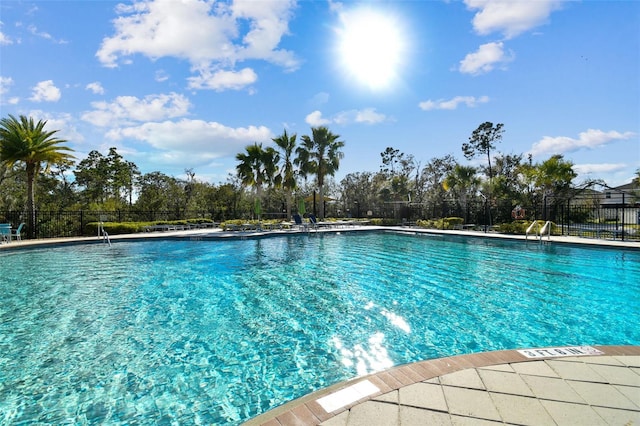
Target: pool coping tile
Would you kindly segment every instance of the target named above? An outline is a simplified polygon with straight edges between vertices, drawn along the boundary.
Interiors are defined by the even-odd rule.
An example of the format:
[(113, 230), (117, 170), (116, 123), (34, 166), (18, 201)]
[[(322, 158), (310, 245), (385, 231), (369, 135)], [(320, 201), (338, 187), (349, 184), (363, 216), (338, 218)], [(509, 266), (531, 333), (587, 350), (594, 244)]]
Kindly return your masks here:
[[(415, 419), (422, 415), (424, 419), (450, 420), (445, 424), (497, 424), (507, 421), (522, 421), (522, 406), (535, 407), (540, 417), (535, 419), (535, 424), (543, 424), (551, 419), (561, 424), (570, 424), (571, 419), (586, 418), (595, 413), (593, 420), (606, 422), (605, 415), (613, 419), (640, 419), (640, 406), (628, 396), (640, 392), (640, 387), (635, 380), (637, 366), (640, 362), (640, 346), (615, 346), (593, 346), (604, 354), (564, 358), (545, 357), (529, 359), (515, 350), (506, 350), (433, 359), (394, 367), (387, 370), (336, 384), (280, 406), (245, 422), (246, 426), (305, 425), (358, 426), (373, 418), (362, 411), (367, 407), (386, 415), (397, 412), (398, 418)], [(442, 377), (459, 371), (459, 376), (474, 374), (482, 381), (482, 375), (493, 375), (493, 379), (518, 377), (533, 393), (528, 396), (521, 395), (518, 389), (512, 389), (502, 383), (491, 390), (481, 389), (469, 388), (466, 382), (449, 384)], [(367, 380), (379, 390), (328, 414), (317, 401), (321, 398)], [(415, 404), (421, 395), (401, 398), (407, 392), (426, 390), (436, 392), (435, 387), (440, 387), (446, 403), (446, 411), (438, 403)], [(566, 384), (566, 389), (553, 393), (536, 392), (534, 382), (540, 384), (546, 381)], [(596, 372), (600, 369), (620, 368), (612, 371), (615, 382), (621, 381), (632, 385), (608, 383), (608, 379)], [(464, 398), (477, 397), (485, 402), (480, 404), (472, 398), (467, 401), (473, 406), (464, 407)], [(575, 416), (568, 412), (562, 410), (575, 410)], [(604, 390), (609, 396), (601, 396)]]

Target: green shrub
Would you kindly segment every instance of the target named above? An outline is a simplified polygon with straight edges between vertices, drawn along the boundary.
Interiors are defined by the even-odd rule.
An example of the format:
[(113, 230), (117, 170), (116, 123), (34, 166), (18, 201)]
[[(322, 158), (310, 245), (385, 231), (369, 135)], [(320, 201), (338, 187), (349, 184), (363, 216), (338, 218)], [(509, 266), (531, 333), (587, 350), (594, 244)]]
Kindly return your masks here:
[[(499, 224), (497, 230), (501, 233), (519, 235), (525, 235), (526, 231), (533, 222), (534, 221), (522, 220), (514, 220), (516, 221)], [(537, 220), (537, 226), (532, 229), (531, 235), (536, 235), (540, 231), (546, 222), (542, 220)], [(555, 223), (551, 223), (551, 235), (560, 235), (560, 229)]]
[[(156, 225), (183, 225), (203, 223), (212, 223), (212, 220), (203, 218), (198, 218), (192, 219), (170, 221), (137, 222), (104, 222), (102, 225), (104, 230), (110, 235), (114, 235), (135, 233), (144, 232), (146, 227)], [(98, 235), (98, 230), (99, 222), (88, 222), (84, 227), (83, 231), (85, 236)]]
[(449, 217), (447, 218), (439, 219), (423, 220), (419, 220), (415, 223), (421, 227), (431, 229), (445, 229), (449, 230), (456, 229), (461, 229), (464, 219), (459, 217)]
[(374, 218), (370, 219), (370, 225), (381, 226), (392, 226), (397, 225), (397, 222), (393, 219), (378, 218)]
[[(102, 225), (104, 230), (110, 235), (126, 234), (142, 232), (145, 226), (152, 224), (152, 222), (104, 222)], [(99, 222), (88, 222), (83, 229), (85, 235), (98, 235), (98, 230)]]

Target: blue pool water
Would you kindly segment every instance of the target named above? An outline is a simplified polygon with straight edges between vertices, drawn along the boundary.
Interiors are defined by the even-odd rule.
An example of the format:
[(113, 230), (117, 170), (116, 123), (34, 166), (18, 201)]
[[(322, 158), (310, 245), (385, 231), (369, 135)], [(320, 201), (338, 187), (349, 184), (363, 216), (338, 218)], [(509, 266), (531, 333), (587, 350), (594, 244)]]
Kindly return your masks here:
[(344, 233), (340, 235), (298, 236), (222, 241), (183, 241), (171, 240), (82, 245), (0, 252), (0, 424), (49, 423), (236, 424), (299, 396), (345, 379), (413, 361), (471, 352), (524, 347), (640, 343), (640, 251), (585, 248), (533, 243), (377, 233)]

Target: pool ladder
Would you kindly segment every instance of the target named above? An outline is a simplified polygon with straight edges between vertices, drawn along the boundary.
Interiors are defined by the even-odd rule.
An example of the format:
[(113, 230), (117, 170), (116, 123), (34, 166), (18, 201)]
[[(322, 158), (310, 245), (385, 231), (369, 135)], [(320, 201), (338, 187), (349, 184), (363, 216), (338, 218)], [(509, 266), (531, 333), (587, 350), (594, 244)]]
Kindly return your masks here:
[(100, 221), (98, 227), (98, 238), (102, 237), (103, 241), (103, 243), (108, 243), (111, 248), (111, 244), (109, 236), (107, 232), (104, 228), (103, 223), (104, 222)]
[(534, 235), (538, 236), (541, 243), (542, 241), (543, 237), (546, 233), (547, 237), (547, 240), (550, 241), (550, 238), (552, 223), (551, 221), (546, 221), (544, 225), (540, 228), (539, 222), (534, 220), (534, 221), (527, 229), (525, 235), (525, 240), (527, 240), (530, 233), (534, 233)]

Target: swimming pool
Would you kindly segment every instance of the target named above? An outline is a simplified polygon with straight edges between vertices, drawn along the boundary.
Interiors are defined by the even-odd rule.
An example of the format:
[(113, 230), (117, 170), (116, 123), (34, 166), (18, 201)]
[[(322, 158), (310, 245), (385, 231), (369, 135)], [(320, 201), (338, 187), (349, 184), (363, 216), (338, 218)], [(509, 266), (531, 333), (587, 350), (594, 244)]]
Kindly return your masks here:
[(296, 397), (352, 377), (412, 361), (464, 353), (510, 348), (594, 344), (640, 344), (640, 251), (601, 249), (482, 239), (362, 232), (337, 235), (311, 235), (224, 241), (194, 241), (170, 240), (83, 245), (0, 252), (0, 414), (0, 422), (85, 423), (108, 422), (236, 424)]

